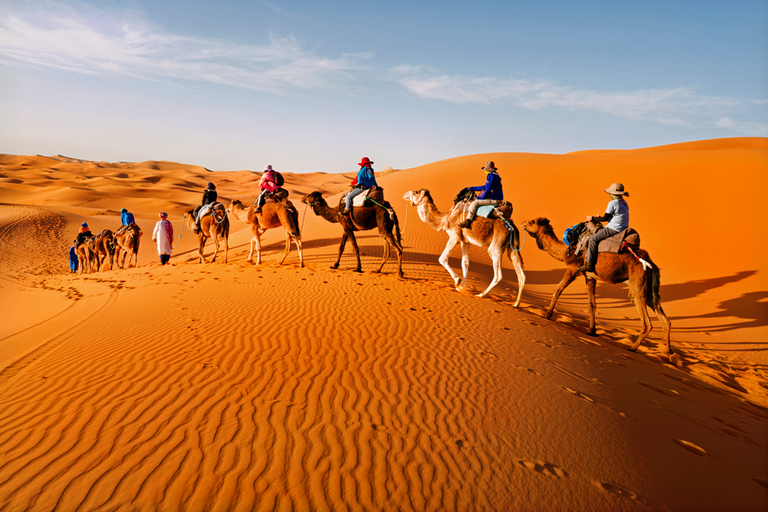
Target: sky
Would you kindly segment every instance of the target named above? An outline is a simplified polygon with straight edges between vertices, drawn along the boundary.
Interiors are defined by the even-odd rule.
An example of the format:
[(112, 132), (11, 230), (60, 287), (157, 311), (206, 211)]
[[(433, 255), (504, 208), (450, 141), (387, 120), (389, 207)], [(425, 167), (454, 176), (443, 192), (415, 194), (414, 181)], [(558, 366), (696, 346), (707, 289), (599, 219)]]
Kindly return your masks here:
[(268, 164), (287, 172), (355, 172), (362, 157), (372, 158), (376, 169), (405, 169), (459, 156), (496, 152), (561, 153), (593, 149), (631, 149), (722, 137), (768, 136), (768, 3), (764, 0), (524, 1), (389, 0), (385, 2), (346, 1), (254, 0), (0, 0), (0, 153), (56, 155), (107, 162), (161, 160), (200, 165), (215, 171), (261, 170)]

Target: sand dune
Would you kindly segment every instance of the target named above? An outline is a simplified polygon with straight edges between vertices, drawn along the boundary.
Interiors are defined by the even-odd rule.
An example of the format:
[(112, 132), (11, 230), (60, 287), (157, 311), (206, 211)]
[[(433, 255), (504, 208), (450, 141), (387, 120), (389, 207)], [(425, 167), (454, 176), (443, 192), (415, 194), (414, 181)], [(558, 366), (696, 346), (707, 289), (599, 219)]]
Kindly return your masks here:
[[(768, 183), (768, 139), (749, 138), (702, 141), (629, 151), (586, 151), (560, 155), (503, 153), (458, 157), (412, 169), (383, 173), (378, 179), (398, 216), (405, 247), (405, 279), (397, 279), (394, 257), (376, 274), (383, 243), (374, 230), (358, 234), (364, 273), (356, 274), (351, 246), (333, 271), (342, 229), (309, 212), (300, 197), (317, 189), (334, 205), (353, 173), (284, 174), (300, 217), (306, 265), (301, 269), (295, 249), (279, 267), (286, 236), (279, 228), (265, 232), (262, 265), (246, 263), (251, 229), (232, 217), (229, 261), (197, 265), (196, 238), (181, 225), (183, 212), (197, 204), (207, 181), (215, 182), (222, 200), (254, 201), (260, 172), (211, 172), (201, 167), (170, 162), (100, 163), (62, 157), (0, 155), (0, 308), (0, 509), (7, 510), (476, 510), (765, 510), (768, 505), (768, 406), (765, 249), (766, 218), (760, 195)], [(494, 159), (517, 221), (546, 216), (558, 232), (606, 207), (605, 187), (618, 180), (627, 186), (633, 224), (662, 272), (661, 298), (673, 325), (672, 342), (683, 363), (678, 368), (666, 361), (659, 322), (636, 354), (627, 351), (640, 326), (624, 285), (598, 285), (598, 337), (587, 336), (586, 287), (578, 280), (562, 295), (552, 322), (542, 316), (564, 270), (528, 236), (522, 250), (527, 278), (520, 309), (512, 308), (519, 289), (510, 262), (503, 263), (504, 280), (485, 298), (476, 298), (493, 276), (489, 257), (479, 247), (470, 250), (470, 291), (458, 292), (437, 259), (447, 238), (424, 223), (402, 197), (407, 190), (429, 189), (439, 209), (447, 210), (459, 188), (484, 182), (480, 166)], [(132, 210), (144, 232), (137, 267), (70, 276), (66, 254), (81, 222), (96, 230), (117, 228), (120, 208)], [(160, 266), (150, 235), (159, 211), (167, 211), (180, 238), (169, 266)], [(459, 269), (458, 250), (450, 260)]]

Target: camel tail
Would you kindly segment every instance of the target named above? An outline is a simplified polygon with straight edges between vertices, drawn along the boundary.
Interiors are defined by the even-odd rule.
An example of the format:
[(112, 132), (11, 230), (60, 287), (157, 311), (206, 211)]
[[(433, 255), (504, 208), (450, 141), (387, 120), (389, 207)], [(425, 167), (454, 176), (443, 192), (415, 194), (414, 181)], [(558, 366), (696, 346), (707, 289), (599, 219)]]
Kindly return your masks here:
[(646, 303), (655, 311), (659, 310), (661, 301), (660, 298), (660, 268), (654, 264), (652, 269), (648, 272), (646, 277), (647, 281), (646, 298)]
[(394, 233), (395, 238), (397, 242), (401, 247), (402, 245), (401, 236), (401, 232), (397, 215), (393, 210)]
[(139, 244), (140, 236), (135, 236), (133, 240), (132, 247), (132, 251), (137, 254), (138, 254)]

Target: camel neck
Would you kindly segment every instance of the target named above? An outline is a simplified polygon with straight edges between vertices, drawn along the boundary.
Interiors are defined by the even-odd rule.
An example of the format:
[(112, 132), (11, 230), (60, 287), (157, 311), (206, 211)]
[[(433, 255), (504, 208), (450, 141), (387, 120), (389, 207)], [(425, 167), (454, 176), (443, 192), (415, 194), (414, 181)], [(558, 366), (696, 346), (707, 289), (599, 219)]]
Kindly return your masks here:
[(553, 233), (541, 233), (536, 239), (537, 245), (540, 249), (544, 250), (554, 258), (560, 261), (564, 261), (567, 248), (566, 244), (555, 238)]
[(418, 214), (423, 221), (432, 227), (437, 230), (445, 229), (445, 219), (447, 215), (438, 211), (433, 202), (424, 202), (417, 207)]
[(324, 203), (315, 203), (312, 208), (315, 214), (321, 216), (326, 220), (334, 223), (338, 222), (338, 210), (335, 208), (331, 208), (328, 204), (323, 202)]

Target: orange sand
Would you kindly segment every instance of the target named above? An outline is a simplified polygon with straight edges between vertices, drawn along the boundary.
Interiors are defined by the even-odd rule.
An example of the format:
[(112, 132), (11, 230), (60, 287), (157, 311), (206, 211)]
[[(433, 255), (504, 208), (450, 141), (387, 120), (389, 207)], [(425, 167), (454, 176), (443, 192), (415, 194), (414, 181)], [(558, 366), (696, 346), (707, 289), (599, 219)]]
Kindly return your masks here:
[[(349, 272), (355, 263), (349, 244), (338, 271), (328, 269), (336, 257), (341, 228), (313, 215), (299, 199), (317, 189), (333, 204), (354, 174), (285, 174), (303, 226), (306, 267), (301, 269), (295, 247), (282, 267), (283, 231), (266, 232), (262, 266), (245, 263), (251, 231), (233, 217), (228, 263), (196, 264), (196, 237), (186, 228), (169, 266), (160, 266), (151, 233), (159, 211), (167, 211), (179, 235), (182, 211), (197, 204), (207, 181), (216, 182), (222, 200), (254, 200), (260, 172), (216, 172), (171, 162), (105, 163), (58, 157), (0, 155), (0, 510), (602, 510), (766, 510), (768, 506), (768, 282), (764, 264), (768, 223), (762, 195), (768, 188), (768, 138), (742, 138), (705, 141), (629, 151), (588, 151), (562, 155), (506, 153), (466, 156), (377, 176), (404, 229), (405, 280), (396, 279), (394, 258), (376, 275), (383, 248), (374, 231), (359, 234), (364, 274)], [(455, 289), (437, 259), (448, 237), (423, 223), (402, 197), (406, 191), (428, 188), (441, 212), (462, 186), (483, 184), (482, 164), (494, 159), (518, 221), (547, 216), (558, 234), (587, 215), (602, 213), (608, 198), (602, 190), (616, 180), (628, 189), (633, 224), (662, 273), (662, 301), (673, 325), (672, 346), (682, 355), (682, 369), (669, 365), (664, 355), (659, 321), (636, 355), (627, 350), (640, 325), (624, 285), (598, 285), (598, 337), (587, 337), (586, 288), (580, 279), (562, 295), (552, 322), (541, 316), (564, 270), (529, 237), (522, 251), (528, 281), (520, 310), (512, 308), (518, 288), (510, 261), (504, 261), (504, 280), (484, 299)], [(70, 276), (66, 252), (82, 221), (95, 231), (118, 228), (121, 207), (132, 210), (144, 232), (137, 268)], [(493, 272), (483, 249), (471, 249), (470, 286), (482, 292)], [(450, 260), (458, 270), (459, 252)]]

